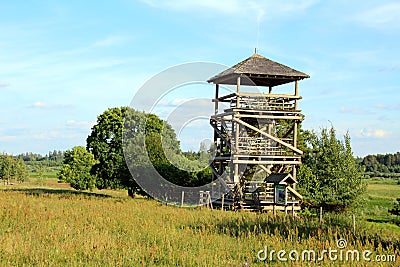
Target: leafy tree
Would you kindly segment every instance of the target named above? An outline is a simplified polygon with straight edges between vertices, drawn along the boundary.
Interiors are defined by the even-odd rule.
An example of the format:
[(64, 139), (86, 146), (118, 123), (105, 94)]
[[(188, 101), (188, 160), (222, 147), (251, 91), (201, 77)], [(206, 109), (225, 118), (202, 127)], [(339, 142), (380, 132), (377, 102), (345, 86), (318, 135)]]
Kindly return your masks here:
[(96, 176), (96, 187), (100, 189), (109, 188), (115, 189), (124, 187), (123, 186), (120, 179), (127, 179), (126, 177), (130, 175), (123, 156), (122, 143), (122, 133), (124, 116), (127, 110), (126, 106), (121, 108), (112, 108), (107, 110), (97, 117), (97, 124), (93, 126), (91, 134), (87, 137), (87, 150), (92, 153), (97, 162), (93, 167), (91, 173)]
[(14, 161), (12, 157), (8, 155), (4, 154), (3, 154), (1, 155), (0, 156), (0, 178), (4, 180), (4, 184), (10, 184), (12, 175), (13, 175), (13, 167)]
[(89, 152), (82, 146), (78, 146), (66, 151), (64, 157), (63, 164), (58, 174), (59, 180), (65, 182), (70, 183), (71, 187), (72, 187), (78, 190), (91, 190), (94, 188), (96, 180), (94, 176), (90, 172), (93, 166), (96, 162), (93, 155)]
[[(152, 165), (158, 170), (170, 177), (176, 177), (170, 173), (173, 172), (173, 167), (169, 162), (165, 154), (163, 149), (168, 149), (171, 155), (179, 153), (179, 145), (172, 127), (155, 115), (137, 111), (128, 107), (123, 107), (119, 108), (112, 108), (107, 110), (98, 116), (97, 123), (92, 129), (92, 133), (87, 139), (87, 149), (92, 152), (95, 158), (98, 162), (92, 167), (92, 173), (97, 176), (96, 185), (99, 188), (124, 188), (128, 189), (128, 194), (133, 197), (135, 193), (145, 194), (137, 184), (134, 178), (142, 177), (147, 175), (147, 168), (149, 163), (145, 155), (148, 154)], [(123, 150), (123, 132), (124, 126), (131, 131), (125, 132), (124, 140), (130, 143), (124, 143), (127, 150), (128, 161), (133, 165), (132, 167), (135, 171), (132, 178), (125, 160)], [(146, 147), (143, 145), (146, 141)]]
[[(146, 194), (137, 184), (136, 179), (147, 179), (151, 173), (153, 167), (167, 180), (175, 184), (184, 186), (199, 185), (209, 177), (211, 177), (211, 171), (207, 169), (200, 171), (196, 171), (200, 168), (193, 166), (199, 163), (196, 161), (192, 162), (183, 156), (175, 132), (169, 124), (153, 114), (148, 114), (140, 112), (128, 107), (122, 107), (120, 108), (112, 108), (107, 110), (98, 116), (97, 123), (92, 129), (91, 135), (87, 138), (87, 148), (98, 162), (92, 167), (92, 174), (96, 175), (96, 186), (101, 189), (104, 188), (124, 188), (128, 189), (128, 194), (133, 197), (135, 193)], [(129, 162), (132, 173), (130, 173), (126, 162)], [(124, 129), (130, 129), (125, 132)]]
[(367, 175), (370, 175), (386, 177), (396, 177), (400, 176), (400, 151), (395, 154), (389, 154), (381, 155), (383, 154), (373, 155), (369, 155), (360, 160), (360, 164)]
[(43, 164), (39, 164), (38, 166), (37, 164), (35, 171), (37, 174), (37, 183), (42, 186), (43, 185), (45, 184), (45, 179), (46, 181), (45, 176), (46, 168)]
[(338, 211), (343, 210), (352, 205), (365, 190), (365, 186), (362, 180), (362, 173), (353, 156), (350, 143), (350, 138), (347, 133), (344, 137), (344, 142), (337, 139), (335, 130), (332, 126), (330, 129), (322, 129), (321, 135), (311, 134), (308, 143), (310, 149), (303, 159), (303, 164), (300, 168), (298, 176), (299, 184), (299, 189), (308, 202), (321, 206), (328, 210)]
[(396, 201), (398, 202), (394, 203), (394, 204), (393, 208), (389, 210), (388, 209), (389, 213), (390, 213), (397, 216), (400, 216), (400, 198), (397, 198)]
[(26, 179), (28, 174), (26, 166), (24, 162), (21, 158), (17, 158), (16, 160), (15, 158), (12, 167), (12, 175), (18, 183), (19, 182), (24, 182)]
[(11, 179), (15, 179), (16, 182), (22, 182), (26, 179), (27, 175), (27, 171), (26, 166), (24, 162), (21, 158), (15, 158), (12, 156), (4, 154), (0, 155), (0, 178), (3, 179), (5, 184), (9, 184), (11, 183)]

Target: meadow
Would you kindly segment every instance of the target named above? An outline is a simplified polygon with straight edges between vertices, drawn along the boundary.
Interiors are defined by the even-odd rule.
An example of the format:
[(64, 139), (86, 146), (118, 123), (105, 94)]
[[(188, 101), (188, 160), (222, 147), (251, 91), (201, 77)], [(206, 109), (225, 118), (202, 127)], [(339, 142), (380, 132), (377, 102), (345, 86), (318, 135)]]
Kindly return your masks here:
[[(34, 177), (22, 185), (0, 186), (0, 266), (286, 266), (395, 266), (399, 266), (400, 236), (399, 227), (391, 222), (387, 209), (400, 192), (400, 185), (394, 182), (375, 180), (369, 181), (365, 202), (357, 215), (357, 230), (353, 232), (350, 214), (339, 215), (331, 214), (324, 214), (324, 220), (321, 224), (317, 217), (301, 217), (293, 220), (292, 216), (225, 211), (196, 208), (179, 208), (143, 198), (132, 199), (127, 197), (125, 191), (98, 190), (91, 192), (79, 192), (72, 189), (66, 184), (58, 183), (54, 176), (48, 175), (44, 182), (38, 183)], [(345, 251), (356, 249), (360, 251), (372, 250), (371, 259), (375, 255), (395, 255), (397, 262), (370, 262), (332, 261), (326, 256), (323, 261), (292, 261), (282, 262), (277, 259), (276, 254), (272, 260), (260, 261), (257, 257), (258, 252), (267, 246), (268, 250), (294, 250), (301, 251), (306, 249), (321, 252), (325, 249), (338, 249), (336, 241), (341, 238), (347, 241)]]

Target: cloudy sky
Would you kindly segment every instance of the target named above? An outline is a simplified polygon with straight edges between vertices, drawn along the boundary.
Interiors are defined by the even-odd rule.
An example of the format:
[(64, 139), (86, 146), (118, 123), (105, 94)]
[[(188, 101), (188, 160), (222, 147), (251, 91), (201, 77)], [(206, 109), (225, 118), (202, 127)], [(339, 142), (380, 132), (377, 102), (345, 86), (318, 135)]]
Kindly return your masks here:
[[(333, 125), (340, 134), (350, 132), (355, 155), (362, 156), (372, 153), (392, 153), (400, 150), (400, 125), (398, 121), (400, 110), (400, 3), (396, 1), (345, 1), (341, 0), (329, 1), (305, 0), (288, 1), (194, 0), (168, 0), (64, 1), (0, 1), (0, 152), (20, 153), (29, 151), (43, 153), (56, 149), (65, 150), (77, 145), (83, 145), (97, 116), (107, 108), (128, 105), (139, 88), (156, 74), (172, 66), (197, 61), (214, 62), (230, 66), (252, 55), (256, 46), (259, 54), (309, 74), (311, 78), (300, 82), (300, 93), (304, 97), (300, 106), (305, 115), (304, 128), (317, 129)], [(170, 107), (176, 106), (186, 99), (200, 97), (188, 89), (177, 95), (159, 101)], [(203, 138), (186, 131), (186, 137), (197, 141)], [(204, 86), (203, 95), (211, 97), (213, 93)]]

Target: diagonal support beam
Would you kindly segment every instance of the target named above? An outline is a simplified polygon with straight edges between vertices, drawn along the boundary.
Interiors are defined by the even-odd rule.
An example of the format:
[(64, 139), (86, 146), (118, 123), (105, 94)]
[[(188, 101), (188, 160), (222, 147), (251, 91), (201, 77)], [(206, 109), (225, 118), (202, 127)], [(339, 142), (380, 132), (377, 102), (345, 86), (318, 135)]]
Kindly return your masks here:
[(265, 167), (266, 166), (260, 165), (257, 166), (259, 167), (263, 170), (268, 174), (271, 174), (272, 173), (270, 169)]
[(302, 151), (295, 147), (290, 144), (287, 143), (261, 130), (239, 119), (235, 118), (232, 120), (240, 124), (241, 124), (246, 127), (260, 133), (260, 134), (265, 136), (269, 138), (294, 151), (301, 155), (303, 154), (303, 151)]
[(303, 196), (301, 195), (295, 190), (289, 186), (287, 186), (287, 189), (297, 197), (302, 200), (303, 198)]
[(210, 124), (214, 129), (216, 133), (217, 133), (219, 137), (223, 139), (228, 145), (228, 146), (232, 145), (230, 143), (230, 138), (227, 132), (226, 134), (222, 132), (222, 131), (218, 129), (217, 125), (213, 123), (210, 123)]

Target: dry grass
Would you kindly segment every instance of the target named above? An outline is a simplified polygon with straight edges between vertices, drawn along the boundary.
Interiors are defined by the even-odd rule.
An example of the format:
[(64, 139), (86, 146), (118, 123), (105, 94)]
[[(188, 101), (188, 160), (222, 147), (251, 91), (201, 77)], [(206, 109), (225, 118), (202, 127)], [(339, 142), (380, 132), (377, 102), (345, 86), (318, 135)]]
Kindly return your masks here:
[[(310, 249), (321, 251), (330, 247), (335, 250), (337, 237), (345, 238), (349, 244), (346, 249), (369, 249), (377, 253), (391, 254), (398, 253), (398, 243), (394, 240), (385, 239), (385, 243), (375, 242), (364, 233), (354, 234), (335, 223), (334, 217), (327, 224), (321, 225), (315, 220), (294, 220), (289, 217), (261, 214), (239, 213), (215, 210), (187, 208), (183, 209), (162, 204), (151, 200), (125, 198), (121, 192), (92, 192), (77, 193), (61, 184), (56, 188), (34, 188), (30, 186), (16, 188), (4, 187), (0, 190), (0, 264), (4, 266), (243, 266), (247, 263), (251, 266), (281, 266), (280, 261), (262, 262), (257, 259), (257, 252), (265, 246), (275, 250)], [(335, 266), (339, 263), (326, 260), (320, 266)], [(293, 266), (306, 265), (315, 266), (312, 262), (298, 262)], [(341, 262), (341, 266), (355, 266), (350, 262)], [(374, 262), (368, 266), (379, 266)], [(392, 263), (381, 266), (394, 266)], [(382, 231), (381, 236), (388, 235)]]

